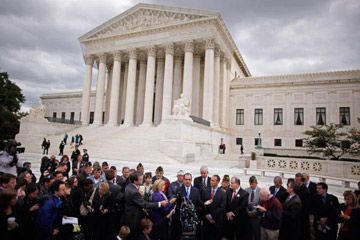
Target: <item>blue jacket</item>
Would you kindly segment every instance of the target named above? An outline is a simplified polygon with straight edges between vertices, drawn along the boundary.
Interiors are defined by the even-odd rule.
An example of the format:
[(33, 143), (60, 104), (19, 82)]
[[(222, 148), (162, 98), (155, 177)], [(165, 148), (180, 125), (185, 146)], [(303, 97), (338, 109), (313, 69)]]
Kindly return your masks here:
[[(151, 211), (151, 219), (155, 225), (158, 222), (168, 214), (172, 209), (173, 208), (171, 204), (169, 203), (168, 203), (164, 206), (159, 207), (161, 208), (153, 209)], [(159, 192), (154, 192), (152, 196), (152, 202), (159, 202), (167, 199)]]
[(36, 227), (40, 230), (48, 233), (52, 233), (53, 229), (55, 228), (54, 226), (55, 222), (59, 216), (59, 211), (62, 204), (62, 203), (61, 199), (60, 199), (54, 195), (51, 195), (44, 203), (40, 208), (36, 217), (35, 224)]

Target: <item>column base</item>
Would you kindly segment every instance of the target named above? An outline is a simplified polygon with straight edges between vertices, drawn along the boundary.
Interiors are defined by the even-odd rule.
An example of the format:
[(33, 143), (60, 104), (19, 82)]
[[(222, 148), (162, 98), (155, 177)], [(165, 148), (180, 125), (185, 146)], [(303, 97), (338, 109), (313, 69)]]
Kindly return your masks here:
[(143, 123), (138, 126), (140, 127), (153, 127), (154, 125), (152, 122), (150, 123)]
[(133, 127), (134, 125), (135, 124), (127, 123), (126, 122), (122, 124), (121, 127)]
[(115, 122), (107, 122), (109, 123), (105, 124), (105, 126), (110, 127), (118, 127), (119, 125)]
[(104, 124), (99, 122), (98, 122), (94, 122), (90, 125), (93, 126), (98, 127), (96, 126), (101, 126)]

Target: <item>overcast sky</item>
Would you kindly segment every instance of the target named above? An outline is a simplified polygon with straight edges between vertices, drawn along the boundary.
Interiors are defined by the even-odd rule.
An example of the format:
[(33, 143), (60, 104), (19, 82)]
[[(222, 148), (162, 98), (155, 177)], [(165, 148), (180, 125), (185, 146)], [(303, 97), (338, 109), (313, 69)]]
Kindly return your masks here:
[(114, 0), (23, 0), (19, 1), (11, 0), (0, 0), (0, 71), (7, 71), (12, 79), (22, 88), (26, 98), (23, 110), (39, 102), (39, 96), (44, 93), (57, 92), (67, 89), (81, 89), (84, 77), (84, 64), (78, 38), (85, 33), (140, 2), (153, 3), (216, 11), (220, 12), (232, 35), (250, 71), (253, 76), (309, 72), (343, 70), (360, 68), (360, 0), (354, 0), (202, 0), (160, 0), (156, 1)]

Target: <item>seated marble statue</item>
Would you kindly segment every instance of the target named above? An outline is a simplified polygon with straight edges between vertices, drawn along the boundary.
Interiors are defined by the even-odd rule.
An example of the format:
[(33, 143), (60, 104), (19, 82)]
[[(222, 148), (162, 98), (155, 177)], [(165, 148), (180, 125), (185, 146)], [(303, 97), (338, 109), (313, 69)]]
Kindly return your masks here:
[(182, 93), (179, 99), (175, 100), (174, 103), (173, 111), (173, 115), (178, 116), (189, 116), (190, 113), (189, 112), (190, 102), (188, 98)]

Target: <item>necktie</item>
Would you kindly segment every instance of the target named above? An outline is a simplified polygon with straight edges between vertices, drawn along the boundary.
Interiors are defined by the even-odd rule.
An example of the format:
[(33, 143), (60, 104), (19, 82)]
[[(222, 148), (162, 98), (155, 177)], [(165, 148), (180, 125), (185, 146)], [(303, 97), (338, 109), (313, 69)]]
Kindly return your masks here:
[(186, 191), (186, 198), (189, 199), (190, 191), (190, 190), (187, 186)]
[(252, 190), (250, 198), (250, 202), (253, 202), (254, 200), (254, 190)]
[(211, 195), (211, 199), (213, 199), (215, 194), (215, 189), (212, 189)]
[(232, 196), (231, 201), (233, 201), (236, 195), (236, 191), (234, 189), (233, 192)]
[(274, 195), (274, 197), (277, 193), (279, 189), (280, 188), (275, 188)]
[(206, 182), (204, 177), (203, 180), (203, 187), (206, 188)]

